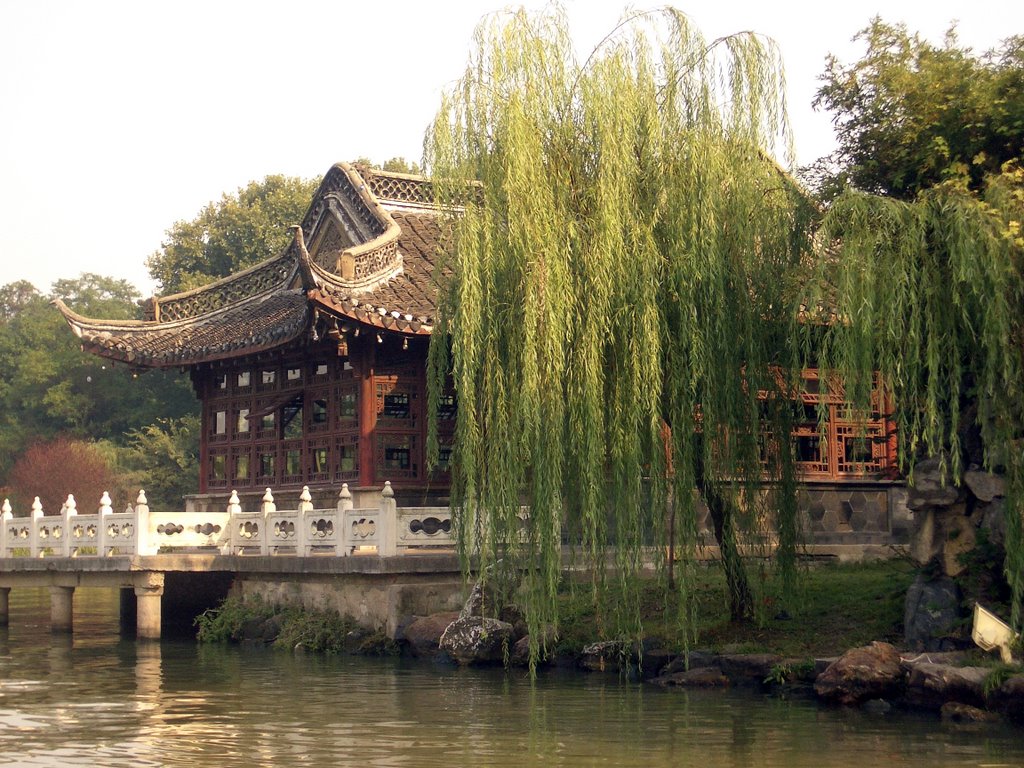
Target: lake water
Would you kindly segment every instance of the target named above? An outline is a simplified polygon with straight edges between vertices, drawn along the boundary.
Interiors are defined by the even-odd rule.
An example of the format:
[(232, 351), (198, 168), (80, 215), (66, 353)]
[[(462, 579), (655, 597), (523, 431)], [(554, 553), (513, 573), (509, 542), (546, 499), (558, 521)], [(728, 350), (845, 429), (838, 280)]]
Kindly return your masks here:
[(137, 643), (118, 637), (118, 594), (114, 591), (80, 589), (76, 594), (74, 637), (50, 635), (48, 623), (49, 595), (43, 589), (11, 591), (11, 627), (0, 631), (0, 765), (5, 766), (355, 766), (494, 766), (662, 766), (708, 768), (723, 766), (986, 766), (1024, 766), (1024, 731), (1000, 725), (973, 729), (942, 724), (935, 716), (899, 713), (872, 715), (860, 711), (820, 708), (814, 702), (766, 696), (749, 691), (668, 691), (603, 676), (543, 672), (532, 686), (521, 672), (455, 669), (404, 660), (303, 656), (264, 650), (199, 646), (192, 642)]

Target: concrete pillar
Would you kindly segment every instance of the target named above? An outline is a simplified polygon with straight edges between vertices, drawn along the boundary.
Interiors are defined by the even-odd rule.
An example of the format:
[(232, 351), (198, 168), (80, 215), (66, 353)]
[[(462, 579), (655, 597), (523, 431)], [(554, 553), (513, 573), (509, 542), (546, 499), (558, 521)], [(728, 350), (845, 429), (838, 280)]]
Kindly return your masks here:
[(73, 629), (73, 603), (74, 587), (58, 586), (50, 586), (51, 600), (51, 631), (57, 633), (70, 633)]
[(135, 587), (136, 605), (136, 638), (141, 639), (149, 639), (160, 640), (162, 620), (161, 609), (163, 586), (144, 585)]
[(0, 587), (0, 627), (4, 627), (8, 626), (9, 620), (9, 601), (10, 587)]

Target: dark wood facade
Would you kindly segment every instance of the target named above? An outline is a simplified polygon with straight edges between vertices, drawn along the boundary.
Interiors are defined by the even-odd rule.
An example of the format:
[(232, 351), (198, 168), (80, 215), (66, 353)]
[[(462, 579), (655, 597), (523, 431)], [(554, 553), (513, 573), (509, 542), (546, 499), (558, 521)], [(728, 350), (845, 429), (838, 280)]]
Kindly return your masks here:
[[(327, 173), (290, 245), (279, 255), (249, 269), (193, 291), (148, 300), (145, 321), (104, 321), (79, 316), (58, 301), (60, 309), (87, 351), (140, 368), (177, 367), (189, 370), (202, 407), (200, 492), (207, 494), (300, 488), (377, 487), (387, 480), (396, 488), (443, 496), (449, 485), (447, 466), (455, 420), (455, 396), (444, 394), (439, 411), (440, 465), (430, 474), (426, 468), (426, 355), (436, 309), (436, 257), (444, 248), (444, 212), (437, 209), (429, 180), (338, 164)], [(798, 398), (805, 414), (792, 433), (804, 481), (827, 483), (863, 482), (892, 476), (896, 441), (882, 394), (876, 392), (871, 413), (859, 421), (834, 388), (822, 387), (816, 372), (807, 371)]]
[(439, 466), (428, 473), (425, 458), (426, 432), (426, 338), (411, 338), (364, 329), (357, 337), (351, 332), (343, 345), (329, 338), (273, 352), (196, 367), (191, 375), (202, 403), (201, 492), (318, 486), (376, 487), (388, 479), (395, 488), (444, 491), (448, 488), (447, 458), (454, 425), (454, 396), (444, 396), (439, 415)]

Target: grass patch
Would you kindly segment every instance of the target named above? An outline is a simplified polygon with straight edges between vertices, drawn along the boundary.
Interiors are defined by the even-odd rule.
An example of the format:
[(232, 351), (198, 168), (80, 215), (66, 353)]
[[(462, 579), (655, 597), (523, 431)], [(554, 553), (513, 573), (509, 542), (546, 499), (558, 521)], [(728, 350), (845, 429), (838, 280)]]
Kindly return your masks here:
[[(270, 625), (274, 638), (272, 643), (275, 648), (291, 650), (299, 646), (307, 651), (317, 653), (339, 653), (350, 650), (350, 634), (358, 627), (352, 620), (334, 611), (307, 609), (297, 607), (279, 608), (257, 599), (243, 600), (230, 596), (218, 607), (207, 611), (196, 618), (197, 638), (201, 643), (220, 643), (239, 642), (254, 634), (266, 638), (265, 632)], [(363, 633), (359, 637), (360, 643), (367, 643)]]
[[(869, 563), (820, 565), (806, 569), (800, 576), (799, 593), (787, 602), (786, 612), (771, 580), (762, 582), (758, 620), (736, 623), (729, 620), (725, 578), (717, 565), (700, 566), (690, 587), (698, 602), (694, 625), (695, 639), (689, 647), (736, 653), (772, 653), (790, 657), (832, 656), (875, 640), (901, 642), (905, 593), (916, 572), (905, 560), (890, 560)], [(615, 639), (611, 620), (595, 607), (589, 585), (576, 585), (563, 591), (559, 651), (575, 651), (596, 640)], [(681, 636), (671, 605), (677, 598), (655, 580), (641, 587), (639, 608), (646, 636), (662, 639), (669, 647), (681, 647)]]

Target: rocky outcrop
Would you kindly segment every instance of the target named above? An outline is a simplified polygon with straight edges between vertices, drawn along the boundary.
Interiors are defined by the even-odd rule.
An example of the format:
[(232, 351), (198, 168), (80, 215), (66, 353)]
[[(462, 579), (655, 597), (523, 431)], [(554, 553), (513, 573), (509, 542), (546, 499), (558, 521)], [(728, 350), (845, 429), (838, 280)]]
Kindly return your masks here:
[(951, 635), (960, 620), (961, 593), (955, 582), (950, 577), (941, 577), (934, 579), (927, 579), (924, 574), (919, 574), (908, 590), (905, 601), (904, 618), (904, 637), (907, 648), (919, 651), (932, 651), (947, 650), (943, 646), (943, 639)]
[(815, 691), (822, 699), (845, 705), (855, 705), (871, 699), (888, 699), (897, 697), (902, 693), (905, 682), (905, 673), (901, 665), (900, 655), (891, 644), (874, 641), (871, 645), (850, 650), (830, 665), (817, 679), (814, 684)]
[(725, 687), (730, 684), (730, 680), (718, 666), (708, 666), (695, 668), (685, 671), (679, 671), (661, 675), (651, 680), (653, 684), (663, 687), (677, 686), (682, 687), (699, 687), (703, 688), (716, 687)]
[(961, 724), (993, 722), (999, 720), (999, 716), (995, 713), (974, 706), (953, 701), (942, 705), (940, 712), (941, 718), (944, 722)]
[(460, 616), (458, 612), (444, 612), (416, 618), (406, 625), (402, 633), (402, 639), (406, 644), (411, 654), (417, 657), (432, 657), (438, 652), (441, 638), (446, 629)]
[(761, 684), (771, 674), (773, 669), (783, 660), (781, 656), (770, 654), (725, 654), (720, 657), (719, 665), (725, 675), (735, 681), (739, 680)]
[(988, 701), (989, 708), (1003, 714), (1010, 720), (1018, 724), (1024, 724), (1024, 675), (1018, 674), (1008, 678), (996, 689), (989, 694)]
[(959, 557), (976, 545), (979, 530), (985, 530), (990, 541), (1002, 541), (1004, 529), (1002, 500), (1006, 491), (1006, 481), (1002, 475), (987, 472), (972, 464), (964, 474), (961, 487), (953, 486), (948, 470), (942, 471), (940, 457), (932, 457), (916, 463), (913, 472), (913, 484), (907, 488), (907, 507), (914, 515), (914, 528), (911, 538), (910, 554), (922, 565), (933, 562), (939, 565), (944, 575), (955, 576), (962, 572), (964, 566)]
[(939, 709), (949, 702), (954, 702), (977, 707), (985, 706), (984, 683), (985, 679), (990, 670), (982, 667), (961, 667), (926, 662), (909, 665), (906, 690), (906, 701), (913, 706), (930, 709)]
[(439, 649), (446, 652), (461, 665), (503, 664), (512, 649), (513, 628), (511, 624), (493, 618), (471, 616), (467, 617), (460, 616), (446, 628), (440, 639)]

